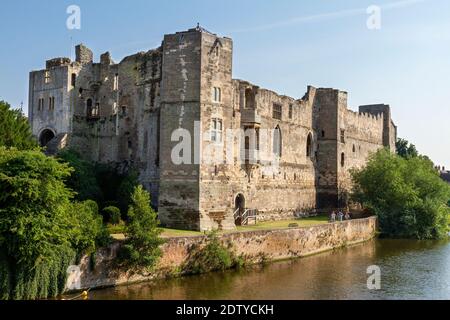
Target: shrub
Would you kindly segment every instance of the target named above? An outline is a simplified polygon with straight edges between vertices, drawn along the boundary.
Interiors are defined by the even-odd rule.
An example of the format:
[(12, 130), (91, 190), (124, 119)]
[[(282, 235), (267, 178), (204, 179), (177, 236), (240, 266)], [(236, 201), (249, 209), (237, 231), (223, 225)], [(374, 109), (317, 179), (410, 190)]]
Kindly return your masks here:
[(208, 234), (205, 246), (201, 248), (197, 247), (193, 249), (188, 259), (183, 268), (183, 273), (194, 274), (198, 274), (229, 269), (235, 265), (243, 265), (243, 261), (241, 259), (237, 259), (231, 251), (221, 244), (216, 231), (215, 231)]
[(112, 206), (108, 206), (102, 210), (104, 217), (106, 217), (111, 224), (115, 225), (119, 225), (121, 222), (121, 212), (119, 208)]
[(132, 197), (132, 203), (129, 208), (128, 213), (129, 221), (126, 230), (126, 240), (119, 257), (123, 264), (133, 267), (143, 267), (147, 269), (154, 267), (161, 255), (160, 245), (164, 243), (160, 236), (162, 230), (158, 228), (159, 223), (156, 212), (150, 206), (150, 194), (144, 190), (142, 186), (135, 187)]

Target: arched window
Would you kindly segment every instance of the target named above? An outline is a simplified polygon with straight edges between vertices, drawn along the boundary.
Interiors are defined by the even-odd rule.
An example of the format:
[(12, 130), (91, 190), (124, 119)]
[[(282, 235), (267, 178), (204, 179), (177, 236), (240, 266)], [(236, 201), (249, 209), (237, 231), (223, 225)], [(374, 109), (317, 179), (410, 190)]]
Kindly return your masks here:
[(281, 130), (279, 126), (277, 126), (274, 131), (273, 138), (273, 152), (275, 156), (281, 157), (282, 155), (282, 139)]
[(344, 167), (345, 165), (345, 155), (343, 152), (341, 155), (341, 167)]
[(312, 155), (312, 135), (313, 134), (309, 133), (307, 139), (306, 149), (306, 153), (307, 157), (311, 157)]
[(356, 151), (356, 148), (354, 144), (353, 146), (353, 153), (357, 152)]

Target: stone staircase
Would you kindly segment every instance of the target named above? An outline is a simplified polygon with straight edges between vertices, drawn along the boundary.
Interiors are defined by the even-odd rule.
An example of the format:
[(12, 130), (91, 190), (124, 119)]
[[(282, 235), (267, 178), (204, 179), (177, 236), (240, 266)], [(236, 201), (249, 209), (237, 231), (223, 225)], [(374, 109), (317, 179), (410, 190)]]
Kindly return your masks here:
[(45, 148), (45, 154), (51, 156), (51, 155), (55, 155), (59, 152), (58, 151), (66, 147), (68, 142), (68, 134), (66, 133), (62, 133), (60, 134), (59, 134), (48, 143)]

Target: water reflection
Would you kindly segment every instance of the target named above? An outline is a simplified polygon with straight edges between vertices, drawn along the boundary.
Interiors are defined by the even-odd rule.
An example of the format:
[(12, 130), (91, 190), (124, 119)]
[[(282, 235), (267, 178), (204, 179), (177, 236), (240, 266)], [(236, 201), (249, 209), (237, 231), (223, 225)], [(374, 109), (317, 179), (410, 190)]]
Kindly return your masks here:
[[(89, 293), (91, 299), (154, 299), (158, 300), (185, 299), (248, 299), (252, 300), (279, 299), (407, 299), (450, 299), (450, 274), (448, 270), (450, 263), (450, 242), (387, 240), (375, 240), (365, 244), (293, 261), (274, 263), (264, 267), (255, 267), (245, 270), (210, 274), (100, 290)], [(378, 291), (367, 290), (367, 268), (372, 265), (379, 265), (382, 271), (382, 289)]]

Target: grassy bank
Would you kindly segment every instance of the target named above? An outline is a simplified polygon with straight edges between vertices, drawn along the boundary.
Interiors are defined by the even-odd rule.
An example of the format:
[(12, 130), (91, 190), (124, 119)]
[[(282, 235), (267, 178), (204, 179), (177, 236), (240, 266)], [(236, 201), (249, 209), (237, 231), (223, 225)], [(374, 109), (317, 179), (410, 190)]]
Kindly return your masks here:
[[(301, 228), (304, 227), (309, 227), (328, 223), (328, 218), (325, 216), (320, 216), (316, 217), (307, 218), (299, 219), (294, 219), (278, 221), (274, 221), (260, 222), (255, 225), (239, 226), (236, 230), (232, 230), (220, 231), (219, 234), (223, 234), (230, 233), (238, 231), (239, 232), (253, 231), (264, 230), (271, 230), (284, 229), (289, 228), (290, 225), (296, 225)], [(163, 231), (162, 236), (166, 238), (176, 237), (180, 237), (199, 236), (204, 235), (204, 232), (173, 229), (166, 228), (162, 228)], [(118, 226), (109, 225), (108, 228), (109, 232), (117, 239), (122, 239), (124, 238), (123, 234), (125, 230), (125, 225), (116, 225)]]

